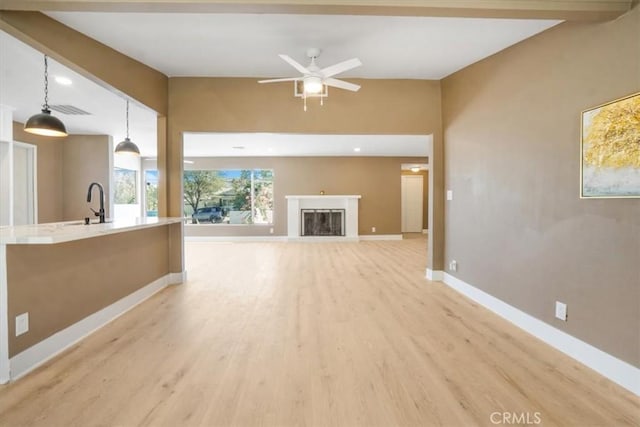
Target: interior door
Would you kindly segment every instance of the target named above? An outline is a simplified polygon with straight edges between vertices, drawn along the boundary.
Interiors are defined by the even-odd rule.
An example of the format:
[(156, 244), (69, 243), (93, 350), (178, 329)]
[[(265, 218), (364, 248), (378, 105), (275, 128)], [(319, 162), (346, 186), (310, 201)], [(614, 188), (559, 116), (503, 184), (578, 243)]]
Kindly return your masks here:
[(401, 197), (402, 209), (401, 232), (422, 232), (423, 220), (423, 177), (420, 175), (401, 175)]

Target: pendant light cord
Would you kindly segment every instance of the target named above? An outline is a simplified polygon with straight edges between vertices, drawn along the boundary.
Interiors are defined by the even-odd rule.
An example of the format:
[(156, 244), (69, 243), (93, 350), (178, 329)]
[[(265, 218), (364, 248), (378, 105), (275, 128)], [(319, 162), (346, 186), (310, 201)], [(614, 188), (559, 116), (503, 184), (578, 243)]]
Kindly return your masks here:
[(43, 109), (49, 111), (48, 98), (48, 59), (47, 55), (44, 55), (45, 72), (44, 73), (44, 89), (45, 95)]
[(129, 102), (127, 98), (126, 103), (126, 139), (129, 139)]

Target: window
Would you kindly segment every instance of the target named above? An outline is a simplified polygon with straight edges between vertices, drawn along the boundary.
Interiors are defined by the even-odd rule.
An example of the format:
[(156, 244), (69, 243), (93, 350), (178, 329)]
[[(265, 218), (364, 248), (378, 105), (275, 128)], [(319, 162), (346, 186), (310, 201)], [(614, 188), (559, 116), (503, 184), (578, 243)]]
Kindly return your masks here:
[(137, 204), (137, 199), (136, 183), (137, 181), (137, 172), (138, 171), (115, 167), (114, 170), (114, 204)]
[(193, 224), (273, 224), (273, 170), (267, 169), (253, 169), (251, 170), (188, 170), (184, 172), (184, 208), (185, 216), (191, 217)]
[(147, 217), (158, 217), (158, 170), (144, 170), (145, 182), (145, 213)]

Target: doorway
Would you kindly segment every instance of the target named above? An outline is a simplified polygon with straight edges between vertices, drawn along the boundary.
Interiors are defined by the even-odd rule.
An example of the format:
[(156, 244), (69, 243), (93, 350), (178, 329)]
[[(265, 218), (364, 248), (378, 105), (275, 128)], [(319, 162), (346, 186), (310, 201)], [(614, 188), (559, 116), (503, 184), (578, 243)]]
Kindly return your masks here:
[(401, 175), (401, 232), (408, 233), (414, 232), (418, 233), (422, 232), (423, 226), (423, 177), (420, 175)]

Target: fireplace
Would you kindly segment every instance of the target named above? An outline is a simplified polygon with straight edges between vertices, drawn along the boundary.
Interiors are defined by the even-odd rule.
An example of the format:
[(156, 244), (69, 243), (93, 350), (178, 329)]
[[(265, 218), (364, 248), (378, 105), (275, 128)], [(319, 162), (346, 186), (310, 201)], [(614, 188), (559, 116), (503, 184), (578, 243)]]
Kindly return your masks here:
[(301, 236), (345, 236), (345, 209), (301, 209)]
[(289, 240), (333, 240), (358, 241), (358, 206), (361, 195), (286, 195), (287, 205), (287, 235)]

